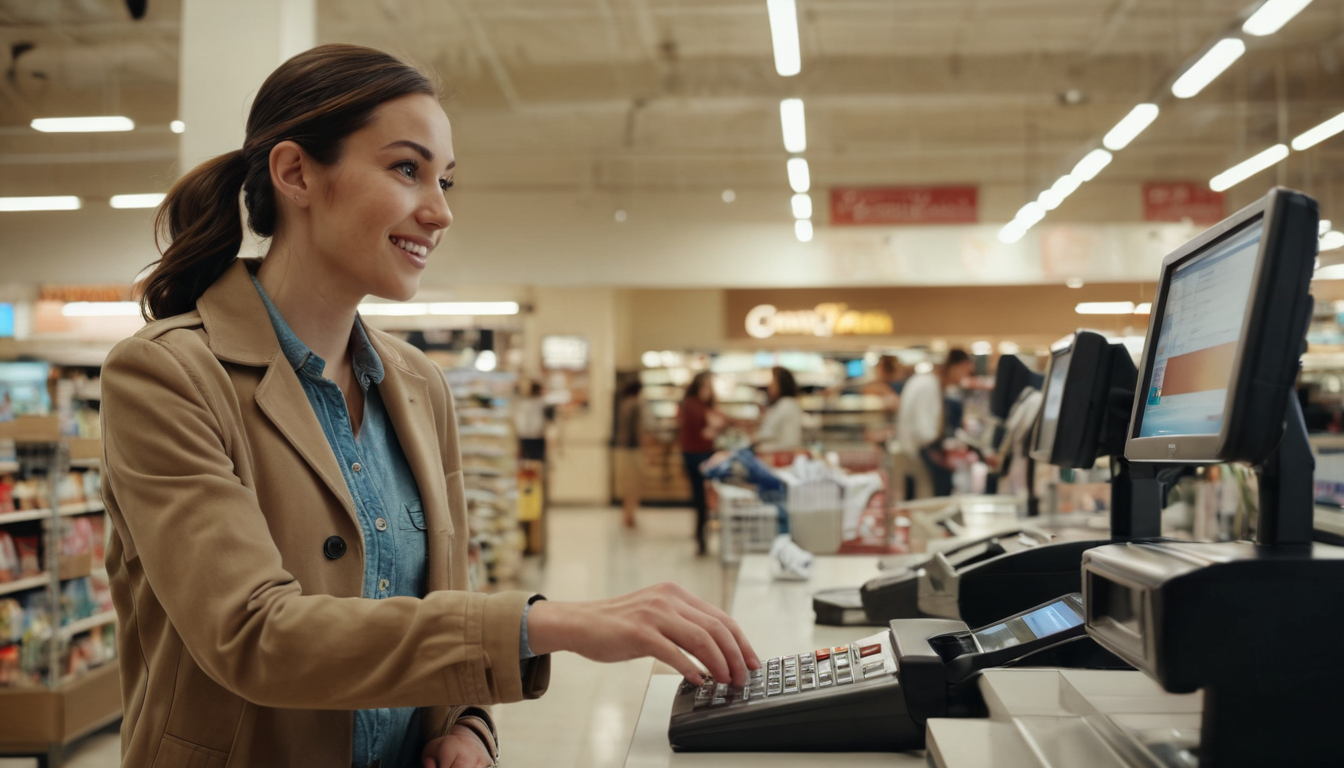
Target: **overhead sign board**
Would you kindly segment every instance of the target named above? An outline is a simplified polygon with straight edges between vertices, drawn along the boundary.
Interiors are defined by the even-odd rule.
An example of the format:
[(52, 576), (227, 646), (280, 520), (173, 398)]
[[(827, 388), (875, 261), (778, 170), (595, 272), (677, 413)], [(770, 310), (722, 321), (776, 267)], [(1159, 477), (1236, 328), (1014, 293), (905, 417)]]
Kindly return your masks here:
[(978, 186), (930, 186), (926, 187), (881, 187), (869, 188), (837, 187), (831, 188), (831, 225), (905, 225), (928, 224), (965, 224), (978, 222)]
[(1214, 224), (1226, 218), (1224, 193), (1212, 191), (1206, 184), (1197, 182), (1147, 182), (1142, 187), (1144, 213), (1145, 220), (1151, 222), (1181, 222), (1187, 219), (1196, 224)]

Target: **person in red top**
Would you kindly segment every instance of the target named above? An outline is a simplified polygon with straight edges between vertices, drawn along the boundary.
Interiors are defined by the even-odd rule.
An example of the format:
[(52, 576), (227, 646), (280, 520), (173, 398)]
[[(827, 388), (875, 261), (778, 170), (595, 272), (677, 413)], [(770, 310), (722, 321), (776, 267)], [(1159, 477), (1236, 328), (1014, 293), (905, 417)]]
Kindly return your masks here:
[(699, 555), (706, 554), (705, 529), (708, 518), (708, 511), (704, 477), (700, 467), (714, 453), (714, 440), (727, 424), (727, 418), (716, 410), (712, 374), (706, 370), (696, 375), (688, 387), (678, 412), (679, 442), (683, 455), (686, 474), (691, 486), (696, 512), (696, 538)]

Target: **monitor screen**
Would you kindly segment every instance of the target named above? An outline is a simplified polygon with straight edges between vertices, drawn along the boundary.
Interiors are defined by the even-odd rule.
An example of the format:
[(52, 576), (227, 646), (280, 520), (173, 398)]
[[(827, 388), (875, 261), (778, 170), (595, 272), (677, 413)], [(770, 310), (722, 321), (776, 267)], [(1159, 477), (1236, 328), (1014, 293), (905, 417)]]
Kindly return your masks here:
[(1137, 429), (1137, 437), (1164, 437), (1178, 435), (1218, 435), (1222, 429), (1228, 389), (1233, 376), (1237, 348), (1250, 298), (1263, 226), (1262, 217), (1173, 270), (1161, 317), (1153, 326), (1158, 329), (1150, 377)]
[(974, 635), (983, 652), (990, 652), (1047, 637), (1077, 627), (1083, 623), (1083, 617), (1071, 606), (1063, 600), (1058, 600), (1021, 616), (1016, 616), (1004, 622), (975, 631)]
[(1038, 450), (1049, 451), (1054, 444), (1057, 427), (1064, 395), (1065, 384), (1073, 351), (1069, 349), (1058, 353), (1052, 358), (1043, 396), (1043, 402), (1037, 434), (1036, 445)]

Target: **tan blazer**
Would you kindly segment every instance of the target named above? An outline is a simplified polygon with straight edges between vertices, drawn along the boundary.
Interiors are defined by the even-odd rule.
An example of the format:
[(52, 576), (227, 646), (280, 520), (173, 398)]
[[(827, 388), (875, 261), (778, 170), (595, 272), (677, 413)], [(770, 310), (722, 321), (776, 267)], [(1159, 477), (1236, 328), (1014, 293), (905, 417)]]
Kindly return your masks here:
[[(335, 457), (296, 375), (282, 352), (263, 304), (241, 259), (207, 290), (194, 312), (152, 323), (114, 348), (103, 369), (104, 498), (114, 529), (106, 560), (116, 607), (125, 720), (122, 727), (123, 764), (128, 768), (263, 768), (351, 765), (353, 709), (424, 706), (424, 739), (444, 734), (465, 707), (541, 696), (549, 679), (549, 656), (534, 660), (522, 680), (518, 632), (528, 593), (468, 593), (466, 507), (453, 402), (441, 371), (415, 348), (377, 330), (369, 334), (387, 372), (379, 390), (422, 495), (429, 540), (428, 595), (424, 598), (361, 599), (365, 550), (353, 503)], [(340, 537), (348, 551), (333, 560), (329, 538)]]

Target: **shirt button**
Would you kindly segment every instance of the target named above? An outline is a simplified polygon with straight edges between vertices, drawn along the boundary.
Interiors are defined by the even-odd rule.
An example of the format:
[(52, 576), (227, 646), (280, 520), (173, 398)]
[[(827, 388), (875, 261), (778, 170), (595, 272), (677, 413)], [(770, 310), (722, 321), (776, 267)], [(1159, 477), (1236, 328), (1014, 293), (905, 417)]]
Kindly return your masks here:
[(389, 581), (386, 579), (380, 579), (379, 583), (379, 587), (380, 591), (385, 592), (387, 591), (390, 585)]
[(352, 466), (352, 471), (359, 473), (362, 469), (362, 465), (356, 461)]
[(381, 517), (376, 519), (375, 526), (378, 531), (386, 531), (388, 527), (388, 522), (383, 518)]

